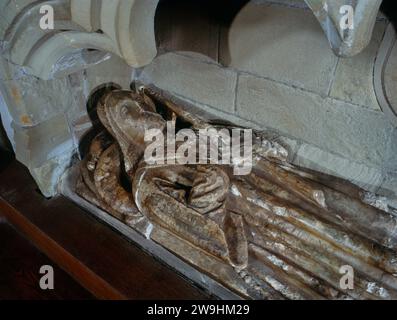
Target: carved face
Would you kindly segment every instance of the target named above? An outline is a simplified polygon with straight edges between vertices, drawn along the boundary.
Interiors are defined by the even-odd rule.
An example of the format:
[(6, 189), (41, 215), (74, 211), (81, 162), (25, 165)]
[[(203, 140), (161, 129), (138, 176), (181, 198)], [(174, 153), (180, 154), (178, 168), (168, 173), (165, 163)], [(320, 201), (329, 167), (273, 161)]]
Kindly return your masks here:
[(144, 145), (144, 139), (145, 131), (151, 129), (158, 129), (163, 130), (165, 126), (165, 121), (159, 114), (155, 113), (154, 109), (142, 99), (142, 97), (129, 91), (113, 91), (104, 97), (98, 108), (99, 109), (98, 114), (102, 121), (110, 132), (115, 136), (116, 140), (126, 143), (131, 143), (139, 145)]
[(151, 129), (158, 129), (162, 131), (166, 127), (166, 122), (160, 115), (156, 113), (153, 106), (145, 102), (141, 96), (129, 91), (123, 91), (119, 90), (110, 92), (100, 100), (97, 109), (98, 115), (102, 123), (108, 131), (118, 142), (123, 155), (126, 172), (131, 176), (138, 161), (144, 152), (145, 146), (144, 139), (146, 130)]

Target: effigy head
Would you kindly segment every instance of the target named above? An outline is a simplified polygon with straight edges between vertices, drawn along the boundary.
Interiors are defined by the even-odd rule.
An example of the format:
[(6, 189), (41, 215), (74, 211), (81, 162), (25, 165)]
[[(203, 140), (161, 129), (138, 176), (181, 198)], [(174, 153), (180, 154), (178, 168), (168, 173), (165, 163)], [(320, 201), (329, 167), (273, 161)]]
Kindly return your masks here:
[(146, 130), (155, 129), (163, 130), (165, 126), (165, 121), (156, 111), (153, 106), (139, 95), (130, 91), (117, 90), (109, 93), (100, 100), (97, 109), (98, 115), (101, 121), (108, 131), (121, 143), (133, 143), (139, 145), (143, 145), (145, 132)]

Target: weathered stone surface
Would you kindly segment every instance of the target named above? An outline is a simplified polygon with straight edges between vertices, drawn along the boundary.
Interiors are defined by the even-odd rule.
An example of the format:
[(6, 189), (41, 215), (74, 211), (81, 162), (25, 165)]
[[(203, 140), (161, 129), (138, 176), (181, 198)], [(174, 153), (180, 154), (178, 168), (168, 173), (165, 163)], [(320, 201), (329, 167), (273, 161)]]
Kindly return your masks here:
[(26, 73), (25, 69), (9, 62), (2, 58), (0, 62), (0, 67), (2, 80), (0, 86), (4, 101), (1, 105), (0, 112), (9, 138), (18, 160), (28, 167), (43, 194), (47, 196), (52, 196), (56, 194), (56, 188), (59, 177), (70, 164), (76, 146), (71, 135), (69, 123), (78, 113), (79, 106), (75, 102), (70, 83), (68, 78), (47, 81), (41, 80)]
[(124, 89), (129, 89), (132, 81), (131, 77), (133, 70), (125, 61), (116, 55), (112, 55), (109, 59), (97, 65), (86, 70), (86, 78), (88, 82), (88, 95), (92, 93), (97, 88), (100, 86), (103, 86), (107, 84), (112, 84), (120, 87)]
[[(239, 115), (247, 119), (271, 128), (276, 129), (287, 135), (300, 139), (330, 152), (341, 155), (348, 159), (354, 160), (370, 166), (383, 166), (390, 146), (390, 137), (394, 129), (382, 113), (325, 98), (267, 80), (247, 75), (241, 75), (239, 79), (237, 101), (237, 110)], [(397, 164), (389, 164), (395, 167)]]
[(14, 136), (16, 143), (16, 148), (15, 152), (18, 160), (19, 160), (29, 167), (36, 167), (58, 155), (62, 154), (66, 151), (73, 149), (73, 145), (68, 124), (64, 115), (60, 114), (35, 126), (26, 128), (22, 127), (13, 122)]
[[(33, 48), (44, 39), (49, 37), (51, 34), (65, 30), (81, 30), (81, 27), (71, 21), (70, 1), (66, 0), (55, 0), (44, 2), (31, 1), (32, 3), (25, 8), (19, 5), (17, 10), (21, 10), (17, 17), (13, 20), (5, 35), (4, 40), (7, 57), (14, 63), (20, 65), (24, 65)], [(43, 16), (41, 12), (42, 5), (50, 4), (54, 11), (54, 29), (41, 29), (38, 24)], [(8, 11), (5, 15), (9, 15)]]
[(43, 194), (48, 197), (53, 196), (57, 193), (57, 185), (60, 177), (63, 173), (71, 164), (72, 158), (75, 151), (75, 146), (65, 116), (61, 114), (32, 127), (21, 127), (17, 124), (13, 122), (15, 149), (16, 159), (28, 167)]
[(71, 90), (74, 98), (74, 102), (66, 112), (67, 117), (70, 125), (74, 141), (76, 146), (80, 145), (81, 140), (84, 136), (92, 127), (92, 121), (87, 112), (88, 105), (87, 104), (92, 94), (101, 89), (108, 86), (111, 86), (124, 89), (129, 89), (132, 80), (133, 68), (126, 64), (122, 59), (115, 55), (111, 55), (109, 59), (88, 69), (84, 72), (78, 72), (69, 76)]
[(384, 179), (381, 186), (379, 190), (379, 193), (391, 198), (397, 199), (397, 172), (392, 172), (390, 173), (386, 173)]
[(60, 175), (70, 164), (71, 159), (82, 138), (92, 126), (91, 120), (87, 114), (87, 101), (91, 94), (100, 87), (111, 84), (128, 90), (131, 81), (132, 69), (120, 57), (112, 56), (108, 60), (89, 69), (85, 72), (79, 72), (67, 77), (46, 81), (37, 78), (27, 74), (24, 68), (10, 63), (3, 58), (0, 60), (1, 80), (0, 87), (6, 102), (1, 108), (2, 114), (6, 112), (9, 116), (5, 121), (10, 128), (8, 135), (14, 147), (18, 160), (27, 166), (45, 195), (49, 196), (56, 194), (56, 184)]
[(384, 83), (385, 93), (389, 102), (397, 115), (397, 41), (394, 45), (387, 62), (386, 68), (384, 70)]
[(335, 78), (330, 95), (332, 97), (353, 103), (359, 105), (366, 106), (376, 110), (381, 110), (375, 94), (373, 81), (374, 65), (378, 50), (384, 34), (387, 22), (381, 21), (376, 24), (371, 42), (365, 50), (352, 58), (346, 58), (340, 59), (336, 71)]
[(397, 164), (397, 127), (395, 127), (389, 138), (390, 140), (390, 144), (386, 154), (385, 162), (384, 167), (390, 170), (396, 170)]
[(14, 122), (23, 127), (34, 126), (58, 114), (66, 111), (73, 104), (72, 96), (67, 78), (59, 79), (48, 81), (44, 81), (32, 76), (28, 75), (23, 68), (8, 62), (4, 59), (0, 57), (0, 64), (1, 76), (3, 80), (0, 84), (0, 88), (9, 111), (12, 116)]
[(71, 164), (71, 153), (68, 151), (45, 162), (41, 165), (35, 168), (31, 167), (30, 171), (33, 177), (37, 183), (40, 190), (44, 196), (48, 197), (52, 197), (58, 194), (58, 184), (62, 175)]
[(152, 64), (144, 68), (144, 72), (140, 75), (139, 80), (145, 83), (151, 83), (165, 90), (178, 94), (182, 96), (211, 106), (229, 112), (234, 112), (235, 89), (237, 77), (235, 72), (226, 69), (216, 64), (208, 63), (197, 59), (172, 53), (167, 53), (154, 60)]
[[(80, 144), (83, 138), (93, 126), (92, 120), (88, 114), (88, 106), (89, 96), (92, 91), (91, 86), (87, 80), (87, 74), (84, 72), (79, 72), (73, 74), (69, 76), (70, 85), (73, 95), (74, 104), (70, 108), (66, 113), (67, 118), (76, 149)], [(95, 66), (99, 68), (101, 66)]]
[(221, 44), (220, 59), (221, 63), (245, 71), (315, 92), (323, 95), (327, 95), (333, 77), (333, 73), (338, 59), (333, 53), (329, 46), (321, 28), (313, 14), (310, 10), (306, 10), (284, 6), (264, 4), (260, 5), (255, 2), (249, 4), (240, 11), (228, 33), (223, 33)]
[[(110, 41), (112, 49), (106, 48), (102, 48), (108, 51), (118, 54), (126, 60), (128, 64), (135, 67), (139, 67), (150, 63), (157, 54), (154, 31), (154, 18), (158, 2), (158, 0), (146, 0), (108, 1), (100, 6), (96, 5), (95, 1), (88, 1), (72, 0), (72, 19), (89, 31), (96, 31), (100, 28)], [(92, 37), (96, 33), (91, 33)]]
[[(108, 1), (100, 4), (94, 1), (57, 0), (53, 1), (15, 0), (1, 4), (0, 39), (5, 42), (0, 44), (5, 53), (13, 63), (25, 66), (29, 69), (30, 73), (41, 79), (48, 80), (62, 77), (101, 61), (108, 52), (116, 54), (126, 61), (131, 66), (140, 67), (151, 62), (157, 54), (154, 31), (154, 18), (157, 6), (159, 0), (144, 0)], [(42, 16), (41, 9), (43, 5), (51, 5), (54, 11), (54, 26), (43, 31), (38, 25)]]
[(304, 143), (303, 143), (298, 150), (293, 162), (297, 165), (315, 170), (346, 179), (352, 182), (366, 190), (374, 192), (378, 190), (383, 178), (381, 170), (361, 164), (323, 150), (317, 147)]
[(250, 1), (257, 4), (276, 3), (279, 5), (283, 5), (293, 7), (304, 8), (309, 9), (307, 5), (304, 0), (252, 0)]
[(13, 0), (11, 1), (3, 1), (0, 5), (0, 17), (1, 15), (0, 24), (0, 39), (2, 40), (7, 30), (10, 26), (15, 17), (26, 7), (30, 4), (34, 2), (34, 0)]

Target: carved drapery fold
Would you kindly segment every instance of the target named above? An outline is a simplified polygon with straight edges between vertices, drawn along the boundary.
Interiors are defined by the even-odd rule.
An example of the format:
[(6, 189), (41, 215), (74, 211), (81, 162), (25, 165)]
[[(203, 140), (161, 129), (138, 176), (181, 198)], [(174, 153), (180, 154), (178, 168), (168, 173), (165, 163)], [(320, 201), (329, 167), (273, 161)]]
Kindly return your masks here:
[[(205, 126), (204, 120), (186, 112), (178, 113), (181, 108), (151, 91), (144, 89), (137, 93), (126, 91), (114, 91), (105, 95), (98, 105), (99, 117), (106, 130), (94, 139), (85, 160), (81, 164), (81, 175), (76, 190), (82, 196), (174, 253), (245, 297), (272, 299), (384, 299), (397, 298), (397, 217), (395, 212), (382, 210), (363, 202), (363, 191), (348, 182), (318, 173), (297, 168), (286, 162), (283, 147), (268, 140), (258, 131), (254, 138), (254, 164), (252, 173), (246, 176), (234, 176), (232, 168), (227, 165), (148, 165), (143, 158), (145, 129), (157, 128), (164, 131), (164, 120), (194, 118), (191, 122), (183, 121), (184, 125), (193, 129)], [(350, 265), (354, 270), (354, 288), (348, 291), (340, 287), (340, 267)], [(153, 110), (153, 106), (161, 111), (162, 117)]]

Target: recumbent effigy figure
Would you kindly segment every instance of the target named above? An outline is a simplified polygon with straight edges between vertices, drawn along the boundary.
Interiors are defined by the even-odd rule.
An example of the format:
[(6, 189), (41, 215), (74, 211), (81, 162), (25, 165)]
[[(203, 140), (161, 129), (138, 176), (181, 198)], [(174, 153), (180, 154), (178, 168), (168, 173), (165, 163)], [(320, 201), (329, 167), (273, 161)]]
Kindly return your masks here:
[[(141, 88), (138, 92), (126, 91), (112, 91), (103, 96), (98, 103), (97, 112), (104, 129), (92, 142), (88, 152), (81, 164), (81, 177), (78, 182), (77, 191), (84, 198), (162, 245), (175, 254), (246, 298), (281, 299), (397, 299), (397, 217), (394, 210), (382, 210), (363, 202), (364, 191), (350, 183), (327, 175), (295, 167), (286, 161), (287, 150), (257, 131), (252, 139), (252, 171), (247, 175), (234, 175), (233, 165), (193, 164), (148, 164), (143, 157), (148, 144), (144, 133), (153, 128), (164, 133), (167, 120), (197, 132), (201, 129), (219, 128), (146, 88)], [(344, 286), (342, 271), (348, 266), (354, 273), (354, 278)], [(224, 125), (225, 129), (232, 130), (234, 126)]]

